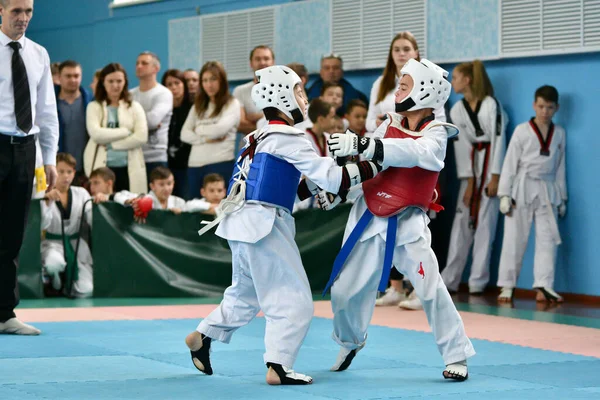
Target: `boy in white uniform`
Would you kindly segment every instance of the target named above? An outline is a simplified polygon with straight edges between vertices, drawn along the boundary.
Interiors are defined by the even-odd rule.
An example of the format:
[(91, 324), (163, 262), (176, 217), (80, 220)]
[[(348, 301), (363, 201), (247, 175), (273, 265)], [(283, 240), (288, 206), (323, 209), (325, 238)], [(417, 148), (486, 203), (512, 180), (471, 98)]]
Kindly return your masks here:
[[(175, 183), (173, 173), (167, 167), (159, 166), (152, 170), (149, 176), (149, 184), (151, 191), (147, 194), (152, 200), (152, 210), (166, 210), (178, 214), (185, 210), (186, 206), (186, 201), (177, 196), (172, 195)], [(145, 196), (138, 196), (126, 201), (125, 204), (131, 204), (134, 210), (134, 219), (140, 223), (145, 223), (147, 213), (138, 213), (138, 202)]]
[[(330, 151), (337, 157), (361, 155), (380, 164), (385, 170), (374, 179), (364, 183), (361, 191), (356, 191), (360, 196), (352, 208), (344, 237), (344, 244), (335, 262), (330, 280), (334, 325), (333, 339), (342, 347), (332, 371), (342, 371), (348, 368), (353, 358), (366, 343), (367, 329), (373, 313), (378, 285), (381, 292), (385, 289), (392, 265), (410, 279), (416, 294), (421, 301), (446, 366), (442, 374), (445, 378), (461, 381), (467, 379), (467, 359), (475, 354), (472, 344), (466, 335), (462, 321), (440, 276), (436, 258), (430, 246), (431, 241), (427, 213), (428, 209), (437, 209), (433, 204), (435, 186), (439, 172), (443, 168), (448, 138), (447, 126), (456, 134), (456, 126), (436, 121), (432, 111), (445, 103), (450, 93), (450, 83), (445, 79), (447, 72), (424, 58), (419, 62), (412, 58), (402, 69), (399, 89), (396, 93), (396, 111), (399, 115), (391, 112), (370, 138), (360, 138), (352, 133), (332, 134), (329, 143)], [(329, 202), (319, 194), (324, 209), (331, 209)]]
[(206, 214), (215, 215), (217, 207), (226, 194), (225, 182), (223, 177), (219, 174), (214, 173), (205, 175), (203, 182), (203, 186), (200, 192), (201, 198), (199, 199), (193, 199), (186, 202), (184, 211), (191, 212), (201, 212)]
[(564, 129), (551, 121), (558, 108), (558, 92), (553, 86), (544, 86), (536, 89), (533, 106), (536, 116), (529, 121), (517, 126), (511, 139), (503, 166), (499, 184), (500, 210), (505, 216), (504, 236), (499, 268), (498, 286), (503, 288), (498, 300), (502, 302), (511, 302), (528, 241), (532, 222), (535, 221), (534, 288), (538, 290), (537, 301), (563, 302), (563, 298), (553, 290), (557, 246), (561, 243), (556, 216), (563, 217), (566, 212), (567, 192), (565, 158), (566, 137)]
[[(70, 186), (75, 176), (76, 159), (71, 155), (66, 153), (58, 153), (56, 160), (58, 176), (56, 187), (45, 195), (46, 200), (41, 202), (42, 214), (41, 229), (46, 232), (45, 238), (41, 244), (42, 264), (45, 268), (54, 289), (59, 290), (64, 289), (66, 296), (83, 297), (91, 296), (93, 288), (92, 256), (87, 243), (79, 235), (83, 217), (90, 227), (92, 223), (92, 209), (91, 198), (88, 192), (82, 187)], [(65, 283), (61, 276), (64, 272)]]
[[(200, 235), (222, 220), (215, 234), (228, 240), (232, 253), (233, 283), (225, 292), (223, 301), (186, 339), (195, 367), (207, 375), (212, 375), (209, 354), (212, 339), (228, 343), (235, 330), (249, 323), (262, 309), (266, 317), (265, 348), (264, 360), (268, 369), (265, 381), (272, 385), (284, 384), (292, 385), (313, 383), (311, 377), (294, 372), (292, 368), (301, 345), (308, 331), (313, 312), (312, 294), (294, 237), (295, 227), (291, 211), (297, 195), (302, 198), (317, 194), (320, 189), (333, 193), (338, 193), (375, 176), (379, 168), (372, 162), (366, 161), (340, 167), (332, 157), (319, 157), (303, 132), (292, 126), (306, 118), (307, 102), (298, 75), (286, 66), (273, 66), (255, 72), (259, 82), (252, 88), (252, 97), (257, 106), (264, 111), (269, 124), (245, 137), (246, 144), (240, 153), (230, 185), (228, 197), (220, 204), (216, 220), (201, 230)], [(299, 185), (301, 174), (308, 178)]]

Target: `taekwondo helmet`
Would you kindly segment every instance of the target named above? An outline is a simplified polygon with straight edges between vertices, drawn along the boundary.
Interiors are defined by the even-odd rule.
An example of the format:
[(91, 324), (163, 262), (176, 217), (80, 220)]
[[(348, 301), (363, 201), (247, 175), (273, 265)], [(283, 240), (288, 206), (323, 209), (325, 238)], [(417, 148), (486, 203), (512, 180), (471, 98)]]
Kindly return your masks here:
[(251, 97), (258, 108), (262, 109), (273, 107), (280, 111), (293, 120), (295, 125), (305, 119), (304, 114), (296, 100), (294, 89), (295, 85), (301, 83), (301, 79), (293, 70), (286, 66), (276, 65), (258, 70), (255, 72), (258, 82), (252, 87)]
[(400, 102), (395, 105), (396, 112), (419, 110), (419, 109), (430, 108), (436, 109), (444, 105), (449, 98), (451, 85), (447, 78), (448, 72), (427, 59), (423, 59), (419, 62), (414, 59), (410, 59), (401, 70), (401, 76), (409, 75), (413, 78), (414, 85), (409, 95)]

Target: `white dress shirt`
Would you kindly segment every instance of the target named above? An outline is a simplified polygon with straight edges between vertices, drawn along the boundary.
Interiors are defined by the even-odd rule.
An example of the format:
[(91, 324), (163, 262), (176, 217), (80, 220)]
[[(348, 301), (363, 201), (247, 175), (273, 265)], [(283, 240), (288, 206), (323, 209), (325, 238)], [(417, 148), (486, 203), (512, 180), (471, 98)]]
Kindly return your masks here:
[[(37, 134), (41, 148), (45, 165), (55, 165), (56, 154), (58, 149), (59, 130), (56, 101), (50, 68), (50, 61), (49, 56), (45, 48), (23, 36), (18, 41), (21, 46), (20, 53), (26, 67), (30, 93), (33, 126), (28, 134)], [(13, 41), (0, 30), (0, 134), (16, 136), (23, 136), (28, 135), (17, 127), (14, 109), (14, 98), (11, 63), (14, 50), (8, 45)]]

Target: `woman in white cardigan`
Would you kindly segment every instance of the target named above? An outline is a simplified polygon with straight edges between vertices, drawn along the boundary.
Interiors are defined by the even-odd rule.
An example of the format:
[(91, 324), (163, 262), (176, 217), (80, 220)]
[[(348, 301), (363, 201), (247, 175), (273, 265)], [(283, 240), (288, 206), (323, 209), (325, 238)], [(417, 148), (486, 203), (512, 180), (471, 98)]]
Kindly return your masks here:
[(230, 180), (234, 164), (234, 151), (237, 128), (240, 120), (241, 104), (230, 94), (226, 73), (221, 63), (212, 61), (204, 64), (200, 72), (201, 83), (196, 97), (194, 106), (190, 111), (181, 131), (181, 141), (192, 145), (188, 163), (188, 198), (199, 197), (205, 175), (213, 173), (223, 176), (226, 182)]
[[(370, 101), (366, 124), (367, 135), (374, 132), (377, 128), (384, 120), (387, 112), (395, 112), (395, 93), (398, 88), (400, 74), (400, 70), (409, 59), (413, 58), (419, 61), (420, 57), (417, 41), (410, 32), (406, 31), (397, 34), (391, 41), (387, 62), (382, 75), (373, 84), (370, 95)], [(435, 119), (446, 122), (445, 110), (443, 106), (434, 111)]]
[(138, 102), (132, 101), (128, 89), (127, 73), (119, 63), (111, 63), (102, 69), (95, 94), (95, 100), (89, 103), (86, 112), (86, 125), (90, 138), (84, 152), (84, 167), (87, 177), (94, 170), (101, 167), (108, 167), (116, 173), (115, 191), (126, 190), (136, 193), (147, 193), (146, 169), (142, 149), (142, 145), (146, 143), (148, 138), (148, 131), (145, 113), (142, 107)]

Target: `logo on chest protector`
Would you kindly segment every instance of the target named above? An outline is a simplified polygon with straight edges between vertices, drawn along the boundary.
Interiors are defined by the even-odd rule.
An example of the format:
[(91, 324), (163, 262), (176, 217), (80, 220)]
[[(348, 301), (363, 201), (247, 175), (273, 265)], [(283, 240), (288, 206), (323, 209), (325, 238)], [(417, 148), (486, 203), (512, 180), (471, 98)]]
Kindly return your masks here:
[(386, 199), (388, 199), (392, 197), (393, 196), (385, 192), (381, 191), (377, 193), (377, 196), (382, 197)]
[(424, 279), (424, 270), (422, 264), (422, 262), (420, 262), (418, 270), (418, 274), (422, 276), (422, 279)]

